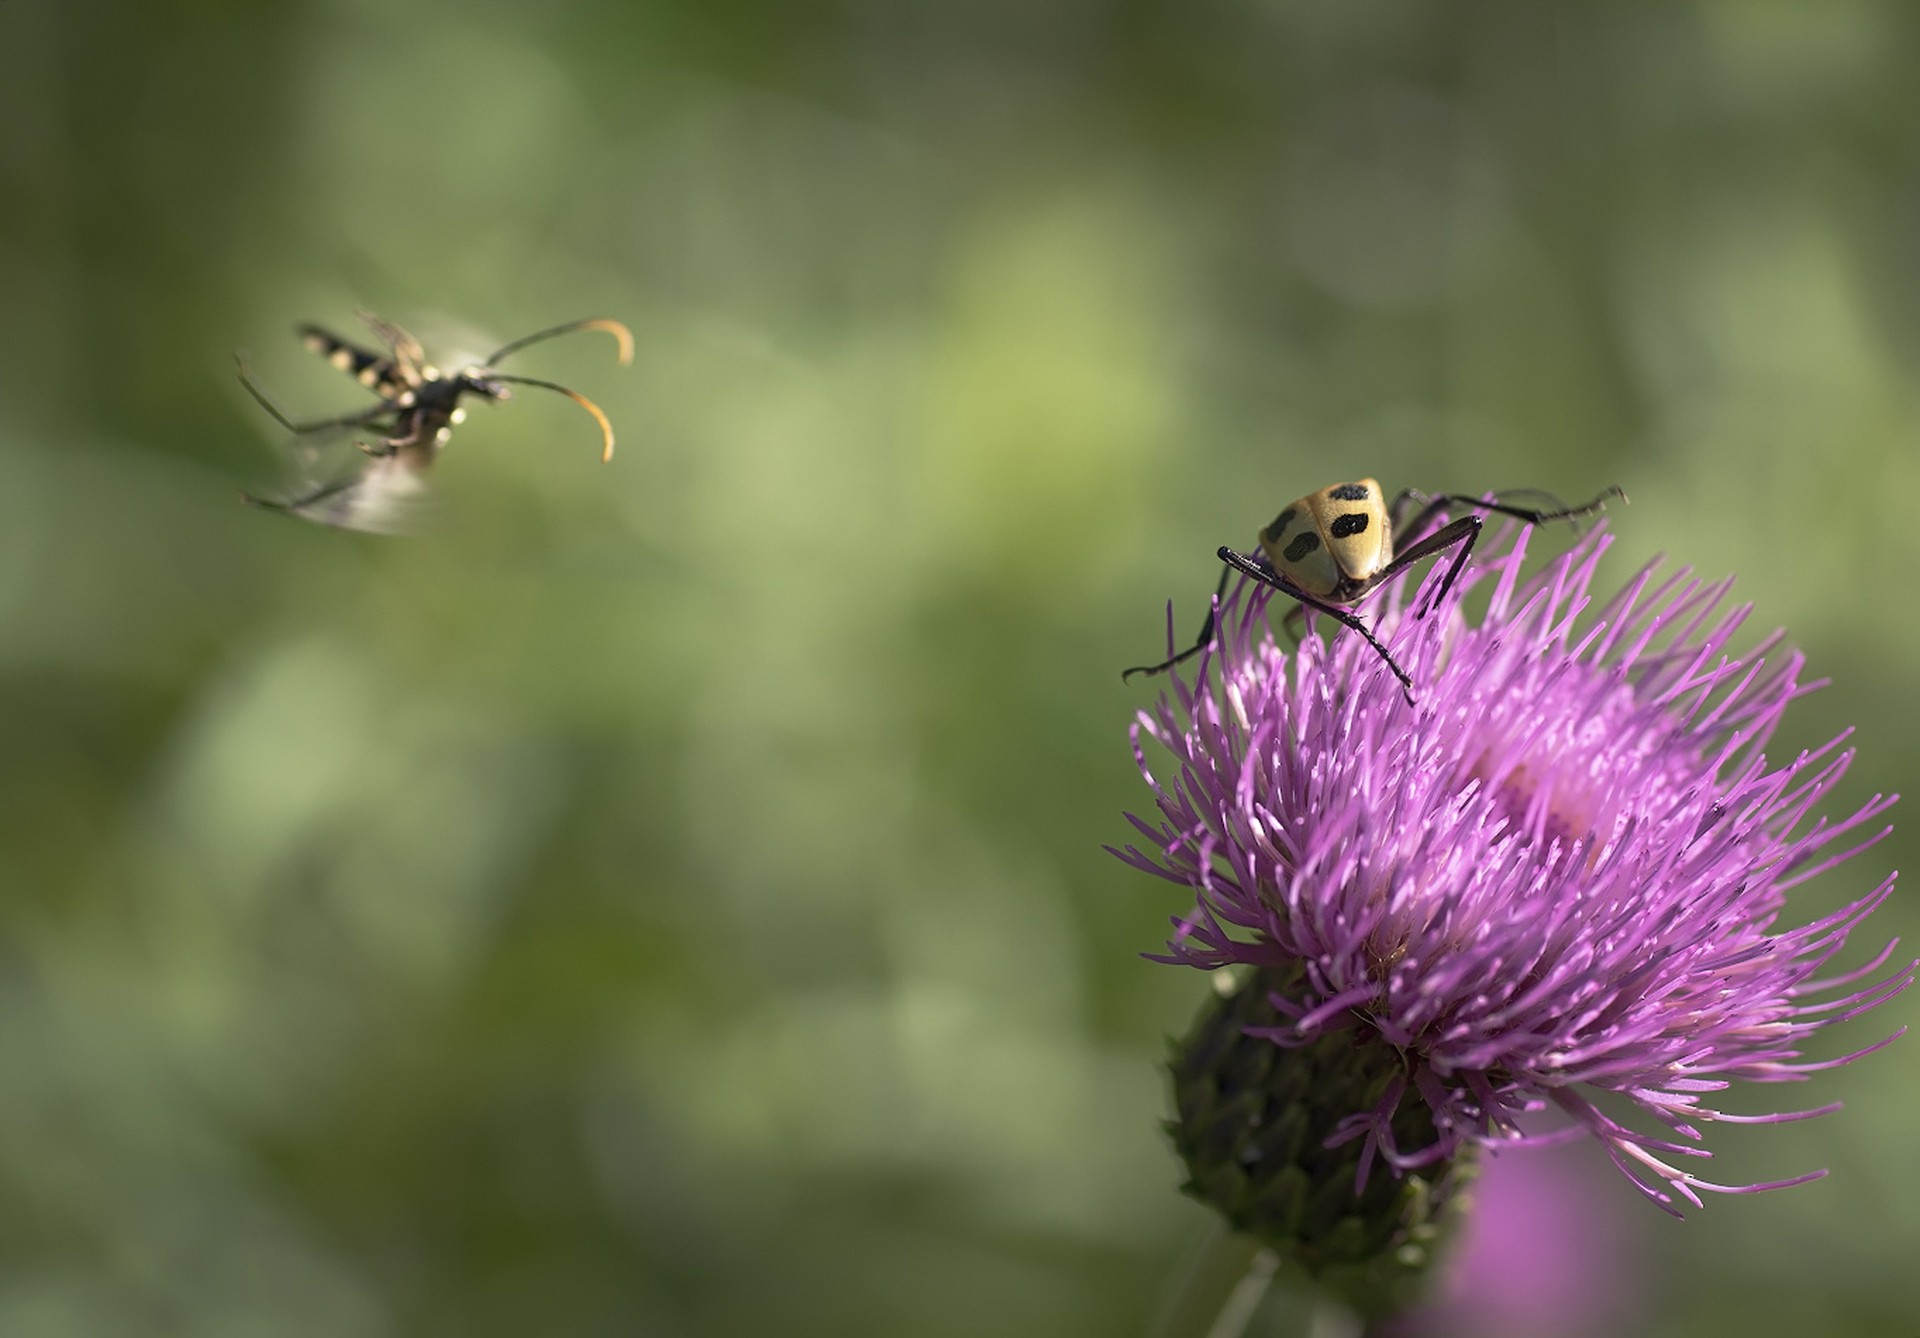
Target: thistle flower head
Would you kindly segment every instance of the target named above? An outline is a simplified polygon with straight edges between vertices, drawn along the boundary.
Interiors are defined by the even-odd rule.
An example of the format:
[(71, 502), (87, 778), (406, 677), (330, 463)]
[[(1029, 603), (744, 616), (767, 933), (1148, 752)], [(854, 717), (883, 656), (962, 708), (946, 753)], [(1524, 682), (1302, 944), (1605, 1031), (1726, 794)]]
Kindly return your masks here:
[[(1266, 627), (1267, 590), (1238, 588), (1224, 601), (1214, 646), (1135, 724), (1135, 752), (1158, 805), (1157, 821), (1129, 816), (1147, 841), (1114, 854), (1191, 892), (1163, 960), (1205, 968), (1252, 967), (1274, 1021), (1247, 1034), (1282, 1050), (1304, 1049), (1339, 1031), (1390, 1056), (1390, 1075), (1371, 1106), (1337, 1113), (1325, 1145), (1357, 1144), (1357, 1188), (1380, 1162), (1397, 1173), (1441, 1165), (1473, 1145), (1525, 1140), (1522, 1119), (1551, 1107), (1597, 1139), (1639, 1191), (1671, 1212), (1703, 1191), (1744, 1192), (1800, 1183), (1823, 1173), (1740, 1187), (1713, 1183), (1685, 1169), (1713, 1121), (1779, 1122), (1823, 1111), (1736, 1117), (1709, 1103), (1735, 1080), (1780, 1083), (1859, 1056), (1808, 1063), (1801, 1050), (1813, 1032), (1881, 1004), (1913, 980), (1913, 964), (1886, 969), (1894, 943), (1864, 968), (1820, 979), (1858, 925), (1892, 893), (1893, 875), (1834, 912), (1797, 926), (1783, 920), (1788, 892), (1881, 839), (1888, 795), (1836, 820), (1814, 814), (1853, 756), (1843, 737), (1779, 764), (1762, 752), (1801, 683), (1802, 658), (1774, 634), (1746, 655), (1728, 650), (1748, 608), (1722, 608), (1730, 585), (1643, 570), (1595, 611), (1588, 590), (1608, 537), (1597, 529), (1531, 579), (1522, 576), (1527, 531), (1510, 529), (1487, 544), (1444, 601), (1417, 616), (1437, 577), (1407, 604), (1405, 577), (1362, 609), (1415, 683), (1411, 707), (1379, 656), (1350, 633), (1283, 652)], [(1410, 1102), (1424, 1107), (1433, 1135), (1414, 1146), (1396, 1116)], [(1469, 620), (1462, 601), (1491, 583), (1485, 616)]]

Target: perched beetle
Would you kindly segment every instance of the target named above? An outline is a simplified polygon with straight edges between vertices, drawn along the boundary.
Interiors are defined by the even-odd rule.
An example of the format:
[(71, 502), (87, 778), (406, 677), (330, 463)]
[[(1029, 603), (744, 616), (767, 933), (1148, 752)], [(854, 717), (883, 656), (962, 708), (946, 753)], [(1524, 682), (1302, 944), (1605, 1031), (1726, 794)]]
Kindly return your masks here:
[(603, 434), (603, 460), (612, 458), (615, 437), (608, 416), (589, 399), (553, 382), (498, 372), (495, 365), (504, 357), (537, 342), (579, 330), (601, 330), (616, 337), (620, 364), (631, 363), (634, 343), (627, 327), (614, 319), (594, 318), (565, 323), (509, 342), (482, 361), (451, 373), (428, 363), (420, 343), (400, 327), (364, 311), (359, 314), (386, 346), (385, 353), (372, 352), (311, 323), (297, 327), (305, 345), (379, 397), (378, 402), (354, 413), (305, 423), (293, 422), (254, 380), (243, 358), (239, 360), (241, 383), (282, 427), (299, 437), (361, 428), (379, 433), (378, 441), (355, 441), (367, 458), (356, 472), (283, 502), (247, 496), (249, 502), (340, 527), (379, 530), (401, 529), (425, 488), (423, 476), (466, 413), (460, 402), (468, 394), (493, 403), (511, 398), (510, 384), (548, 389), (569, 397), (593, 415)]
[[(1477, 541), (1484, 523), (1482, 512), (1502, 513), (1532, 525), (1586, 516), (1602, 509), (1609, 498), (1627, 499), (1620, 487), (1608, 487), (1587, 504), (1570, 508), (1544, 493), (1505, 493), (1538, 497), (1551, 505), (1546, 510), (1516, 506), (1494, 494), (1484, 498), (1403, 491), (1388, 508), (1378, 481), (1370, 478), (1326, 487), (1291, 503), (1258, 535), (1258, 553), (1243, 554), (1223, 545), (1217, 552), (1225, 566), (1205, 623), (1194, 646), (1160, 663), (1126, 669), (1123, 676), (1160, 673), (1200, 652), (1213, 638), (1216, 609), (1234, 570), (1275, 589), (1307, 609), (1323, 612), (1360, 634), (1395, 674), (1411, 704), (1411, 679), (1351, 608), (1370, 592), (1411, 565), (1453, 547), (1457, 550), (1432, 603), (1443, 601)], [(1427, 527), (1452, 505), (1473, 511), (1427, 534)], [(1414, 538), (1408, 547), (1395, 554), (1396, 532)], [(1403, 518), (1410, 504), (1422, 508), (1408, 521)]]

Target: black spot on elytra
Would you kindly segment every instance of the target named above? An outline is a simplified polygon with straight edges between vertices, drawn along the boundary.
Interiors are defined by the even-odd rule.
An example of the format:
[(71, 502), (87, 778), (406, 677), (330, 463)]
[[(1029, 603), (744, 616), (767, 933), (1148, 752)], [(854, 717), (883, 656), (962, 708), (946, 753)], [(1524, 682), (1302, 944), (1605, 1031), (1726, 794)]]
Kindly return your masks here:
[(1270, 542), (1277, 542), (1291, 524), (1297, 513), (1297, 509), (1290, 506), (1282, 511), (1266, 529), (1263, 533), (1263, 537)]
[(1365, 513), (1347, 513), (1334, 518), (1329, 526), (1329, 534), (1335, 538), (1347, 538), (1365, 531), (1369, 524), (1369, 516)]
[(1348, 483), (1335, 486), (1327, 490), (1326, 495), (1331, 499), (1343, 501), (1361, 501), (1369, 499), (1370, 491), (1365, 485), (1357, 483)]
[(1298, 563), (1320, 547), (1320, 540), (1317, 534), (1307, 531), (1296, 537), (1282, 553), (1288, 563)]

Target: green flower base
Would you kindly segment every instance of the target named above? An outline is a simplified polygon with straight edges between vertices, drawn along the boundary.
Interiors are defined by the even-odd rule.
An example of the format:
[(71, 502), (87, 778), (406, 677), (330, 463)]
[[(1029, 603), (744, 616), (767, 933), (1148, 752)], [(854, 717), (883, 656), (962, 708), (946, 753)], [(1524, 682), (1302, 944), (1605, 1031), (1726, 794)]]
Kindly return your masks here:
[[(1438, 1251), (1455, 1232), (1478, 1161), (1471, 1153), (1400, 1177), (1376, 1160), (1364, 1192), (1353, 1193), (1363, 1139), (1327, 1149), (1323, 1142), (1342, 1118), (1374, 1109), (1406, 1064), (1402, 1054), (1365, 1027), (1335, 1031), (1294, 1049), (1244, 1034), (1248, 1028), (1278, 1027), (1285, 1022), (1268, 1001), (1270, 993), (1297, 994), (1298, 970), (1267, 969), (1250, 976), (1234, 994), (1216, 999), (1170, 1058), (1177, 1117), (1167, 1126), (1190, 1175), (1182, 1190), (1218, 1210), (1234, 1229), (1275, 1251), (1283, 1266), (1370, 1319), (1397, 1313), (1417, 1302), (1428, 1286)], [(1432, 1143), (1436, 1133), (1426, 1104), (1408, 1094), (1391, 1118), (1397, 1147), (1416, 1149)]]

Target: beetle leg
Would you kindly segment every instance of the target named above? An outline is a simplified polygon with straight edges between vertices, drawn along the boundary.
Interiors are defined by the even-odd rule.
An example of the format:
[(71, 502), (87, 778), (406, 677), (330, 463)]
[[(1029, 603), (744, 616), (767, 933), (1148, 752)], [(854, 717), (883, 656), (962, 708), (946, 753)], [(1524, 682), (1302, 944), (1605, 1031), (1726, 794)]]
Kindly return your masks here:
[(1417, 619), (1444, 600), (1474, 547), (1484, 525), (1483, 519), (1476, 513), (1452, 522), (1410, 546), (1371, 579), (1369, 588), (1384, 582), (1409, 566), (1448, 548), (1458, 546), (1458, 551), (1450, 564), (1435, 598), (1413, 614)]
[[(1609, 486), (1584, 505), (1569, 507), (1552, 494), (1533, 489), (1504, 490), (1490, 493), (1483, 497), (1452, 494), (1427, 495), (1411, 489), (1403, 491), (1395, 500), (1392, 518), (1396, 533), (1401, 532), (1400, 511), (1410, 500), (1423, 503), (1423, 509), (1408, 526), (1407, 532), (1416, 531), (1436, 513), (1453, 504), (1481, 512), (1507, 515), (1530, 525), (1538, 525), (1563, 520), (1575, 520), (1602, 510), (1610, 497), (1628, 501), (1625, 492), (1617, 486)], [(1519, 506), (1505, 499), (1524, 496), (1539, 499), (1547, 505), (1536, 508)]]
[(391, 412), (392, 406), (384, 401), (352, 414), (300, 424), (291, 421), (274, 401), (256, 382), (245, 360), (236, 355), (241, 383), (250, 394), (283, 428), (296, 435), (306, 435), (336, 428), (369, 425), (382, 415)]
[(1211, 642), (1215, 630), (1217, 609), (1224, 598), (1230, 572), (1224, 569), (1209, 606), (1207, 617), (1194, 644), (1187, 649), (1158, 664), (1131, 667), (1123, 671), (1123, 682), (1138, 672), (1150, 675), (1165, 671), (1197, 654)]
[(283, 501), (266, 498), (242, 491), (242, 498), (248, 504), (264, 509), (299, 515), (315, 504), (351, 489), (359, 484), (361, 478), (354, 476), (325, 484), (295, 498)]
[(1410, 706), (1414, 703), (1410, 678), (1357, 614), (1303, 590), (1283, 576), (1255, 559), (1224, 546), (1218, 552), (1219, 558), (1231, 568), (1282, 593), (1304, 606), (1325, 613), (1361, 635), (1376, 652), (1400, 682), (1404, 696)]

